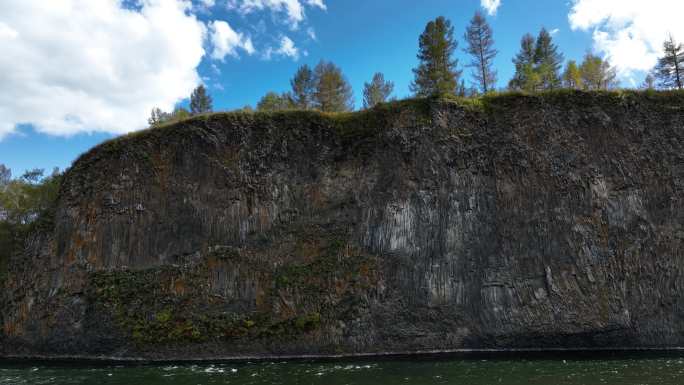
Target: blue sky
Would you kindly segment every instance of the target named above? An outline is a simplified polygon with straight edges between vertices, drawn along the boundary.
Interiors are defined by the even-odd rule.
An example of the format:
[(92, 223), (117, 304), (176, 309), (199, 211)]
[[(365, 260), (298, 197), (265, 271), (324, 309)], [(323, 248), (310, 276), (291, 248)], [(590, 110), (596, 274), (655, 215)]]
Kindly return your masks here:
[[(649, 19), (646, 5), (627, 5), (615, 0), (401, 0), (202, 0), (191, 3), (181, 0), (132, 0), (122, 4), (115, 0), (67, 0), (71, 7), (38, 15), (24, 25), (45, 25), (46, 33), (37, 38), (28, 29), (22, 30), (21, 17), (27, 14), (31, 3), (43, 8), (45, 3), (37, 0), (10, 0), (10, 10), (0, 17), (0, 44), (4, 37), (19, 56), (32, 49), (40, 53), (46, 39), (55, 39), (53, 51), (43, 53), (54, 59), (56, 68), (46, 70), (44, 60), (31, 62), (36, 55), (28, 55), (21, 68), (0, 59), (0, 81), (16, 85), (16, 90), (0, 109), (0, 161), (12, 169), (15, 175), (32, 168), (68, 167), (77, 156), (97, 143), (127, 131), (142, 128), (150, 106), (158, 105), (169, 110), (174, 103), (188, 103), (181, 98), (200, 81), (208, 86), (216, 110), (228, 110), (254, 104), (268, 91), (282, 92), (289, 89), (289, 80), (300, 64), (315, 65), (320, 59), (331, 60), (341, 67), (353, 87), (357, 108), (361, 106), (362, 86), (377, 70), (396, 83), (395, 96), (402, 98), (410, 95), (411, 70), (416, 64), (417, 39), (428, 21), (443, 14), (453, 22), (459, 42), (458, 58), (462, 67), (467, 61), (462, 36), (468, 21), (477, 9), (487, 13), (499, 53), (495, 62), (499, 77), (498, 87), (504, 87), (513, 74), (512, 58), (518, 50), (520, 38), (526, 33), (537, 34), (542, 26), (552, 31), (556, 43), (567, 59), (579, 60), (588, 49), (612, 60), (618, 68), (625, 87), (638, 82), (658, 52), (659, 35), (652, 33), (654, 21)], [(64, 28), (55, 13), (72, 18), (77, 7), (86, 9), (80, 13), (92, 19), (92, 27), (86, 31), (76, 25)], [(680, 23), (661, 19), (659, 28), (680, 34)], [(31, 89), (20, 82), (27, 70), (39, 72)], [(680, 0), (652, 0), (667, 3), (682, 7)], [(51, 24), (68, 32), (53, 33), (49, 29)], [(117, 37), (128, 34), (134, 37), (117, 42)], [(83, 39), (75, 48), (70, 42)], [(463, 75), (470, 79), (467, 67)], [(63, 57), (64, 68), (58, 68)]]

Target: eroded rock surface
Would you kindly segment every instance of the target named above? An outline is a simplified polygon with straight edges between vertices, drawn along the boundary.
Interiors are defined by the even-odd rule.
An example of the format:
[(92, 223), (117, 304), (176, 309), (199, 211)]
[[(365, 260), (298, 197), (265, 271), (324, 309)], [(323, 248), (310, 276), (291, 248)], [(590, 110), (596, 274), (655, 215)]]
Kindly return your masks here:
[(351, 115), (329, 116), (316, 113), (217, 114), (121, 138), (102, 145), (82, 156), (67, 173), (61, 190), (53, 231), (32, 235), (24, 254), (10, 260), (1, 300), (2, 354), (87, 355), (158, 358), (204, 358), (248, 355), (333, 354), (473, 348), (515, 348), (684, 346), (684, 96), (680, 94), (605, 94), (563, 93), (540, 96), (498, 96), (473, 105), (442, 101), (406, 101)]

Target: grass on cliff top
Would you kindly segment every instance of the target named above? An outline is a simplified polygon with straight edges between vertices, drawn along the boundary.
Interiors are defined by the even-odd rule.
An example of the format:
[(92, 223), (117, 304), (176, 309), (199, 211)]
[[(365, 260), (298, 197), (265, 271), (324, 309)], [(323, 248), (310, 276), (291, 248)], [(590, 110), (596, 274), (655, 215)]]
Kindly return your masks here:
[(179, 137), (195, 134), (208, 124), (223, 121), (231, 122), (233, 126), (250, 126), (261, 123), (275, 123), (284, 129), (292, 129), (308, 124), (313, 124), (334, 129), (342, 138), (347, 140), (362, 139), (367, 135), (389, 127), (394, 118), (403, 113), (429, 121), (431, 108), (440, 104), (456, 106), (475, 113), (492, 114), (525, 105), (537, 106), (542, 105), (552, 105), (564, 108), (576, 108), (630, 104), (642, 102), (684, 107), (684, 91), (625, 90), (607, 91), (582, 91), (561, 89), (539, 93), (509, 92), (495, 92), (482, 96), (471, 98), (449, 96), (426, 98), (412, 98), (384, 103), (370, 109), (343, 113), (330, 113), (308, 110), (291, 110), (272, 112), (249, 112), (241, 111), (209, 113), (127, 134), (102, 143), (83, 154), (73, 163), (71, 169), (81, 169), (106, 154), (119, 152), (122, 148), (132, 144), (136, 141), (164, 137)]

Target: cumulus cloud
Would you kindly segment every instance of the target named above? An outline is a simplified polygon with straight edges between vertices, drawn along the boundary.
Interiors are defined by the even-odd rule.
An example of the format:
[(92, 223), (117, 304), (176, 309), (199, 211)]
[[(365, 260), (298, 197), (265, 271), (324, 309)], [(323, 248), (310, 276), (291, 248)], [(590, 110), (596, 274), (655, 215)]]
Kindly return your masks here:
[(249, 56), (256, 52), (250, 37), (246, 37), (241, 33), (234, 31), (228, 23), (224, 21), (214, 21), (209, 24), (210, 35), (210, 39), (213, 50), (211, 56), (213, 59), (222, 60), (228, 55), (234, 57), (238, 57), (237, 48), (244, 50)]
[(290, 38), (286, 36), (282, 36), (280, 40), (280, 44), (278, 48), (274, 49), (269, 47), (264, 53), (264, 59), (269, 60), (275, 55), (285, 57), (289, 57), (295, 60), (298, 60), (300, 55), (299, 49), (296, 47), (294, 42)]
[(277, 13), (284, 13), (287, 17), (287, 23), (293, 28), (298, 28), (299, 24), (305, 19), (305, 6), (316, 7), (325, 10), (327, 7), (322, 0), (305, 0), (303, 4), (300, 0), (229, 0), (227, 4), (229, 9), (237, 9), (241, 14), (246, 14), (267, 9)]
[(501, 4), (501, 0), (481, 0), (481, 4), (482, 8), (484, 8), (490, 16), (491, 16), (495, 15), (497, 11)]
[(684, 13), (684, 0), (573, 0), (569, 18), (570, 24), (573, 30), (581, 30), (592, 31), (595, 50), (604, 54), (618, 70), (620, 75), (624, 78), (628, 78), (636, 71), (649, 71), (656, 63), (658, 58), (662, 53), (662, 46), (669, 33), (679, 40), (684, 40), (684, 25), (681, 21), (681, 17)]
[(18, 124), (31, 124), (40, 132), (65, 135), (81, 132), (103, 131), (121, 133), (144, 127), (151, 108), (155, 106), (169, 110), (180, 100), (188, 95), (201, 80), (196, 69), (205, 53), (203, 45), (206, 28), (191, 12), (192, 2), (184, 0), (138, 0), (134, 9), (124, 7), (120, 0), (8, 0), (3, 2), (0, 18), (0, 82), (3, 90), (0, 94), (0, 137), (14, 131)]

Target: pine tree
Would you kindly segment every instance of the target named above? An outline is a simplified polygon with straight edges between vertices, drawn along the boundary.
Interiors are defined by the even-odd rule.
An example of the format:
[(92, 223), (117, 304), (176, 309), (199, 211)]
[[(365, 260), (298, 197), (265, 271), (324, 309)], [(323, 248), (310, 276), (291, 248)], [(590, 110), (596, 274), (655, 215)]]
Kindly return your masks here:
[(563, 79), (563, 85), (565, 88), (578, 90), (583, 88), (583, 84), (580, 70), (575, 60), (570, 60), (567, 64), (564, 72), (562, 77)]
[(462, 71), (457, 70), (458, 62), (452, 56), (457, 47), (457, 43), (454, 39), (453, 34), (454, 29), (451, 25), (450, 21), (441, 16), (427, 24), (419, 39), (419, 52), (417, 56), (420, 62), (419, 66), (413, 70), (415, 77), (410, 88), (417, 96), (424, 96), (454, 94)]
[(472, 60), (468, 66), (473, 68), (472, 74), (475, 85), (484, 94), (494, 89), (497, 81), (497, 73), (493, 68), (493, 61), (498, 52), (497, 50), (493, 48), (494, 43), (492, 30), (483, 15), (478, 10), (472, 18), (464, 36), (468, 46), (464, 51), (472, 56)]
[(543, 90), (551, 90), (560, 88), (561, 82), (560, 72), (564, 58), (562, 54), (558, 52), (558, 47), (553, 43), (551, 34), (544, 28), (542, 28), (537, 38), (534, 53), (534, 57), (535, 69), (539, 75), (541, 83), (539, 86)]
[(655, 69), (655, 73), (661, 87), (670, 89), (672, 88), (683, 89), (684, 85), (684, 45), (675, 41), (673, 36), (671, 34), (668, 39), (664, 44), (664, 56), (658, 59), (658, 63)]
[(616, 69), (612, 68), (608, 61), (590, 53), (587, 53), (580, 67), (583, 89), (588, 90), (605, 90), (612, 89), (618, 86)]
[(212, 100), (211, 96), (207, 93), (205, 88), (203, 85), (199, 85), (198, 87), (194, 89), (191, 95), (190, 100), (190, 114), (195, 115), (210, 112), (212, 111)]
[(525, 34), (521, 40), (521, 46), (520, 51), (513, 60), (515, 67), (515, 73), (513, 78), (509, 83), (509, 88), (513, 90), (526, 91), (530, 92), (537, 91), (539, 80), (535, 70), (535, 48), (536, 42), (534, 37), (529, 34)]
[(309, 67), (307, 64), (299, 67), (295, 75), (290, 82), (292, 89), (292, 98), (296, 108), (305, 110), (313, 108), (314, 96), (316, 87), (316, 83), (313, 71)]
[(386, 81), (383, 74), (378, 72), (374, 74), (372, 81), (369, 83), (364, 83), (364, 88), (363, 92), (364, 96), (363, 100), (364, 108), (371, 108), (380, 103), (386, 102), (393, 91), (394, 87), (394, 83), (390, 81)]
[(270, 92), (263, 96), (257, 105), (257, 111), (277, 111), (293, 109), (296, 105), (290, 93), (284, 93), (280, 95), (274, 92)]
[(321, 111), (330, 112), (340, 112), (353, 110), (354, 106), (352, 89), (339, 67), (331, 62), (320, 61), (314, 70), (314, 76), (316, 83), (316, 88), (314, 94), (314, 106)]

